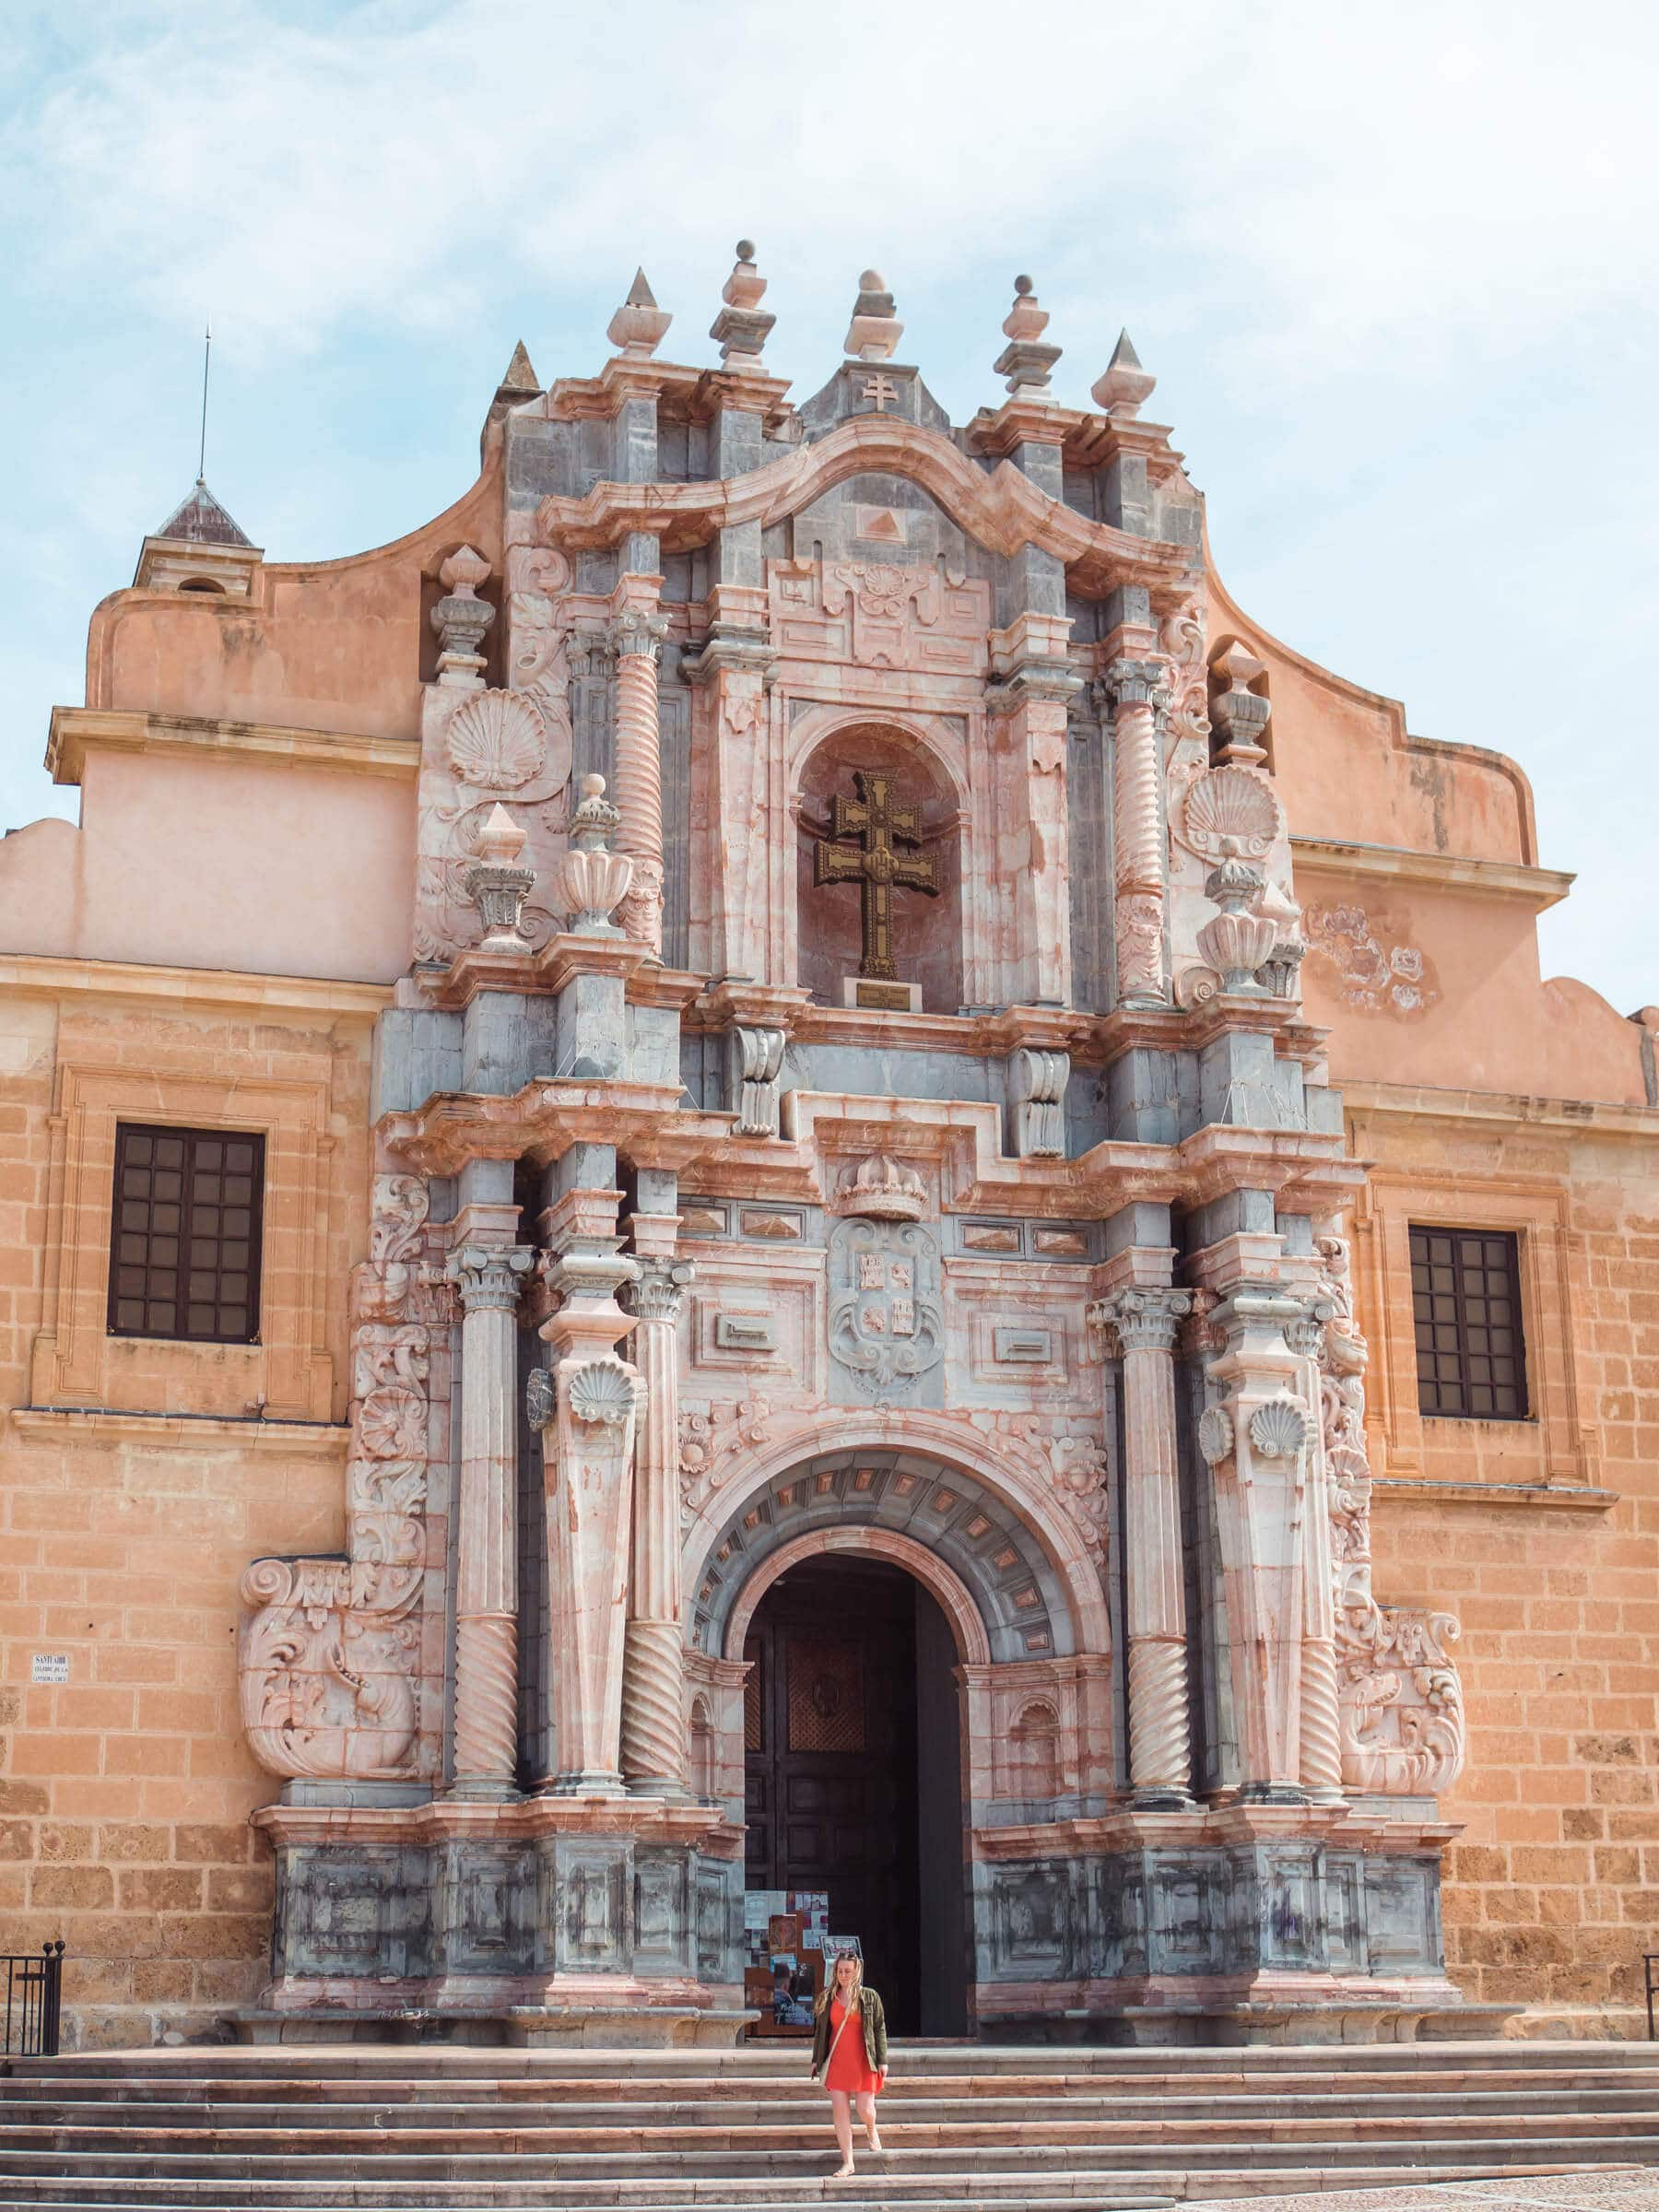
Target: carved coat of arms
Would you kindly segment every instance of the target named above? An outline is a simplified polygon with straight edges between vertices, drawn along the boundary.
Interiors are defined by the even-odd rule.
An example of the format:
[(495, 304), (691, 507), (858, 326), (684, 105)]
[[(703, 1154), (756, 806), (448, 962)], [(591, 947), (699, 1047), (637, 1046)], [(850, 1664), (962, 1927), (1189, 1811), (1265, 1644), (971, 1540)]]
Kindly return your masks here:
[(944, 1342), (938, 1246), (928, 1230), (909, 1222), (850, 1219), (838, 1224), (830, 1240), (830, 1349), (833, 1359), (853, 1384), (853, 1396), (876, 1403), (906, 1394), (943, 1360)]

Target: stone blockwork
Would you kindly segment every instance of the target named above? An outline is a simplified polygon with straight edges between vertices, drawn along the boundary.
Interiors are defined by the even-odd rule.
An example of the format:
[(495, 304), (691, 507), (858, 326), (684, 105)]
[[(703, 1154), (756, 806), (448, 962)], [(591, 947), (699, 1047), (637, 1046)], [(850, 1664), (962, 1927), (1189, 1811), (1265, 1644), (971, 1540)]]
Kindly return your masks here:
[[(341, 1142), (366, 1113), (371, 1024), (380, 992), (279, 987), (203, 972), (190, 979), (191, 1012), (170, 1006), (156, 974), (47, 979), (13, 967), (6, 1015), (4, 1264), (11, 1272), (0, 1353), (10, 1415), (0, 1446), (0, 1633), (6, 1655), (0, 1779), (0, 1908), (9, 1948), (63, 1937), (70, 1947), (75, 2031), (83, 2042), (148, 2041), (171, 2029), (200, 2032), (225, 2006), (252, 1997), (265, 1976), (274, 1888), (270, 1853), (247, 1819), (269, 1790), (239, 1727), (233, 1591), (250, 1551), (340, 1543), (345, 1434), (334, 1376), (345, 1376), (344, 1276), (365, 1206), (360, 1143)], [(288, 1229), (302, 1264), (267, 1269), (260, 1347), (212, 1348), (104, 1337), (101, 1283), (110, 1238), (110, 1118), (132, 1100), (142, 1116), (165, 1101), (212, 1115), (214, 1099), (307, 1103), (291, 1144), (268, 1143), (266, 1231)], [(253, 1403), (278, 1374), (301, 1377), (309, 1399), (260, 1420)], [(59, 1683), (31, 1682), (36, 1657), (63, 1664)]]

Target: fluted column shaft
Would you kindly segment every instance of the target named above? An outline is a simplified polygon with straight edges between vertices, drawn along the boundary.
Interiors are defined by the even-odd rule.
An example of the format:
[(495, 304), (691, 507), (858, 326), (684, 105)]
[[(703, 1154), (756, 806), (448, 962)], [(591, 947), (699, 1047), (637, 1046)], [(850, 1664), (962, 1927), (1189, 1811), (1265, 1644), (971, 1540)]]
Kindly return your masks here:
[(1160, 766), (1154, 694), (1164, 672), (1159, 663), (1122, 660), (1112, 663), (1105, 680), (1113, 706), (1114, 927), (1119, 998), (1146, 1003), (1165, 1000), (1163, 942), (1166, 874), (1162, 811), (1159, 799)]
[(1125, 1577), (1130, 1783), (1137, 1802), (1151, 1806), (1186, 1803), (1191, 1792), (1191, 1765), (1186, 1630), (1172, 1350), (1178, 1324), (1193, 1305), (1189, 1290), (1134, 1287), (1105, 1300), (1104, 1313), (1116, 1329), (1123, 1353), (1126, 1484)]
[(450, 1270), (463, 1302), (461, 1467), (455, 1537), (457, 1556), (453, 1768), (455, 1794), (494, 1797), (512, 1792), (517, 1760), (517, 1305), (522, 1279), (531, 1267), (532, 1254), (523, 1247), (466, 1245), (452, 1256)]
[(609, 635), (617, 654), (614, 797), (622, 816), (614, 848), (634, 861), (633, 876), (618, 914), (624, 931), (661, 954), (664, 862), (658, 688), (658, 661), (668, 627), (666, 618), (638, 608), (626, 608), (614, 618)]
[(680, 1579), (680, 1504), (678, 1480), (677, 1324), (691, 1266), (665, 1258), (642, 1256), (632, 1296), (637, 1320), (631, 1350), (647, 1395), (635, 1442), (635, 1477), (629, 1605), (624, 1650), (620, 1761), (625, 1783), (632, 1794), (682, 1794), (687, 1787), (688, 1771), (684, 1712), (684, 1666)]

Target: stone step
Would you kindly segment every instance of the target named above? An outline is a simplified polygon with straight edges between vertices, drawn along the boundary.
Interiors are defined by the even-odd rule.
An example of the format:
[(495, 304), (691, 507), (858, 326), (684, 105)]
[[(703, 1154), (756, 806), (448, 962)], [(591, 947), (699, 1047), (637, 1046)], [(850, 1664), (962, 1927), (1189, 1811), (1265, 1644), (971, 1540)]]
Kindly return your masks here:
[[(34, 2094), (0, 2100), (0, 2133), (9, 2124), (106, 2131), (112, 2128), (243, 2130), (276, 2127), (290, 2136), (370, 2129), (397, 2132), (423, 2129), (466, 2133), (489, 2129), (575, 2128), (620, 2124), (618, 2114), (625, 2109), (629, 2126), (698, 2130), (705, 2127), (818, 2125), (825, 2111), (823, 2091), (797, 2087), (794, 2094), (763, 2100), (729, 2095), (707, 2100), (584, 2097), (568, 2101), (524, 2096), (441, 2103), (434, 2100), (335, 2102), (141, 2098), (75, 2099)], [(1055, 2096), (1048, 2084), (1042, 2094), (1027, 2096), (904, 2093), (891, 2087), (883, 2100), (893, 2124), (968, 2127), (1015, 2122), (1036, 2124), (1101, 2117), (1145, 2124), (1191, 2120), (1265, 2120), (1282, 2114), (1287, 2100), (1270, 2094), (1107, 2096), (1091, 2085), (1087, 2095)], [(1659, 2110), (1658, 2077), (1653, 2084), (1575, 2087), (1538, 2096), (1522, 2089), (1444, 2088), (1323, 2098), (1297, 2094), (1297, 2112), (1312, 2116), (1331, 2103), (1344, 2119), (1433, 2119), (1444, 2115), (1547, 2112), (1642, 2115)]]
[[(757, 2154), (795, 2150), (830, 2125), (826, 2105), (789, 2124), (745, 2124), (730, 2120), (701, 2124), (479, 2125), (464, 2131), (434, 2126), (344, 2127), (300, 2131), (288, 2126), (155, 2125), (147, 2120), (70, 2127), (34, 2118), (0, 2129), (0, 2151), (130, 2152), (167, 2158), (227, 2151), (240, 2158), (315, 2156), (311, 2140), (326, 2141), (329, 2155), (354, 2158), (443, 2156), (465, 2136), (465, 2156), (655, 2154), (700, 2159), (721, 2153)], [(957, 2148), (988, 2154), (1077, 2146), (1113, 2148), (1324, 2141), (1333, 2134), (1333, 2116), (1282, 2110), (1259, 2117), (1165, 2114), (1147, 2121), (1100, 2112), (1044, 2118), (1021, 2116), (958, 2124), (887, 2116), (881, 2129), (890, 2152)], [(1376, 2146), (1434, 2142), (1604, 2139), (1617, 2133), (1635, 2150), (1652, 2141), (1659, 2146), (1659, 2115), (1651, 2107), (1632, 2112), (1541, 2111), (1499, 2113), (1453, 2112), (1432, 2115), (1345, 2116), (1341, 2128), (1346, 2141)]]
[[(749, 2045), (729, 2051), (617, 2051), (533, 2052), (449, 2044), (280, 2045), (87, 2053), (26, 2062), (30, 2076), (42, 2079), (60, 2074), (96, 2077), (188, 2076), (199, 2079), (259, 2079), (276, 2076), (311, 2080), (443, 2077), (455, 2080), (614, 2077), (623, 2070), (647, 2078), (724, 2080), (740, 2074), (764, 2080), (803, 2071), (808, 2062), (804, 2043)], [(1604, 2070), (1653, 2069), (1655, 2046), (1632, 2041), (1590, 2044), (1556, 2041), (1326, 2045), (1131, 2049), (1071, 2043), (1050, 2045), (944, 2044), (895, 2039), (894, 2064), (910, 2075), (1107, 2076), (1124, 2081), (1153, 2076), (1250, 2076), (1438, 2073), (1441, 2067), (1481, 2068), (1495, 2064), (1522, 2074), (1571, 2065)]]
[[(657, 2212), (751, 2212), (758, 2206), (831, 2204), (904, 2207), (906, 2212), (952, 2212), (981, 2204), (1000, 2212), (1121, 2212), (1207, 2199), (1277, 2195), (1334, 2186), (1351, 2191), (1397, 2186), (1404, 2177), (1397, 2167), (1359, 2166), (1324, 2171), (1254, 2162), (1188, 2175), (1079, 2168), (1027, 2178), (939, 2172), (924, 2179), (889, 2176), (863, 2168), (852, 2181), (831, 2181), (827, 2171), (745, 2183), (739, 2196), (722, 2182), (559, 2181), (524, 2183), (314, 2181), (285, 2177), (276, 2183), (94, 2176), (31, 2181), (24, 2191), (0, 2178), (0, 2212), (53, 2206), (63, 2212), (516, 2212), (519, 2207), (545, 2207), (547, 2212), (592, 2212), (620, 2205)], [(1441, 2183), (1629, 2172), (1629, 2164), (1591, 2166), (1552, 2160), (1450, 2166), (1428, 2161), (1409, 2171), (1413, 2188)]]

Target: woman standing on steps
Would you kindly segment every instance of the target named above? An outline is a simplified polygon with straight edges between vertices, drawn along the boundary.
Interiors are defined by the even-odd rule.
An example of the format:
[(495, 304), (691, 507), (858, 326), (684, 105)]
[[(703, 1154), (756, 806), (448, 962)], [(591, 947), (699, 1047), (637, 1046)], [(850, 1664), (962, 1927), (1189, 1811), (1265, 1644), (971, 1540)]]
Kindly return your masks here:
[(842, 2160), (834, 2179), (853, 2176), (851, 2105), (854, 2099), (871, 2152), (879, 2155), (882, 2148), (877, 2124), (876, 2099), (885, 2087), (888, 2055), (884, 2006), (878, 1993), (864, 1984), (862, 1958), (844, 1951), (835, 1960), (831, 1977), (818, 1998), (812, 2070), (814, 2081), (822, 2074), (831, 2102), (834, 2128)]

